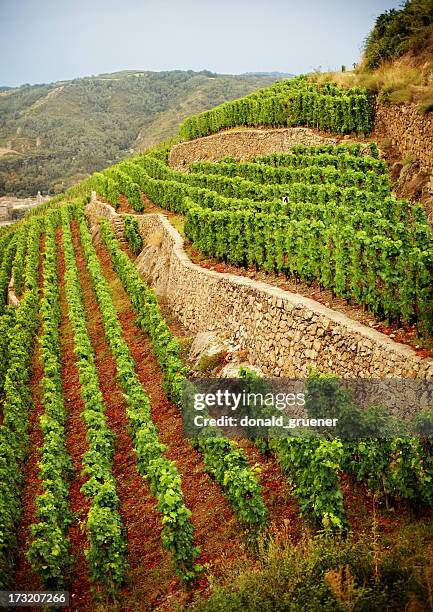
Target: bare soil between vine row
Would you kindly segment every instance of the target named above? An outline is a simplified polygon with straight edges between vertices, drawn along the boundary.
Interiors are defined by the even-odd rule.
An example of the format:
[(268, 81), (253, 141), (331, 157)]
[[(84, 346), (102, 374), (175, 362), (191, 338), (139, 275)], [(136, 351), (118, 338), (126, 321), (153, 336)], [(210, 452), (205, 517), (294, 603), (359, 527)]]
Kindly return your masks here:
[[(125, 401), (116, 376), (116, 365), (105, 336), (101, 314), (82, 250), (77, 223), (72, 221), (73, 240), (88, 327), (109, 427), (115, 435), (115, 451), (113, 470), (121, 503), (120, 512), (125, 525), (128, 542), (130, 574), (121, 595), (121, 604), (104, 604), (104, 593), (101, 600), (102, 609), (123, 610), (147, 609), (169, 611), (188, 606), (194, 595), (181, 584), (176, 576), (170, 556), (163, 548), (160, 540), (162, 521), (148, 484), (137, 472), (135, 452), (129, 435)], [(206, 598), (210, 591), (207, 574), (222, 578), (229, 570), (239, 564), (251, 566), (251, 572), (258, 565), (255, 555), (245, 544), (241, 527), (221, 489), (205, 471), (202, 457), (183, 435), (181, 413), (164, 395), (161, 370), (153, 353), (150, 339), (137, 325), (130, 300), (112, 266), (111, 259), (105, 248), (99, 244), (96, 248), (105, 278), (109, 282), (122, 331), (136, 364), (137, 375), (151, 402), (153, 420), (158, 426), (160, 439), (167, 447), (166, 454), (176, 465), (181, 477), (186, 504), (191, 509), (197, 544), (201, 547), (199, 562), (205, 565), (205, 573), (198, 583), (196, 593)], [(69, 319), (65, 290), (65, 262), (60, 229), (57, 236), (61, 315), (60, 326), (62, 379), (65, 401), (68, 412), (66, 445), (76, 473), (71, 483), (69, 501), (75, 519), (69, 530), (70, 546), (73, 562), (70, 585), (71, 609), (86, 611), (95, 610), (84, 552), (88, 545), (85, 527), (89, 503), (80, 490), (86, 479), (82, 476), (83, 456), (87, 449), (86, 430), (82, 417), (83, 407), (74, 347), (74, 337)], [(275, 457), (263, 455), (252, 442), (242, 440), (241, 444), (251, 465), (256, 467), (264, 499), (270, 514), (268, 533), (281, 542), (296, 542), (310, 526), (299, 515), (299, 506)], [(43, 374), (37, 343), (33, 358), (32, 395), (35, 406), (30, 415), (30, 453), (26, 468), (23, 502), (23, 519), (19, 529), (21, 542), (16, 573), (17, 587), (40, 591), (39, 581), (31, 571), (25, 557), (29, 541), (29, 527), (34, 518), (34, 499), (39, 490), (38, 467), (42, 437), (38, 423), (43, 410), (41, 381)], [(430, 519), (433, 511), (413, 513), (403, 504), (389, 512), (378, 506), (374, 495), (343, 473), (341, 483), (346, 512), (356, 536), (374, 537), (372, 530), (392, 536), (410, 516), (418, 520)], [(40, 286), (43, 280), (43, 267), (41, 263)], [(178, 335), (184, 331), (175, 325)], [(127, 246), (122, 247), (131, 256)]]

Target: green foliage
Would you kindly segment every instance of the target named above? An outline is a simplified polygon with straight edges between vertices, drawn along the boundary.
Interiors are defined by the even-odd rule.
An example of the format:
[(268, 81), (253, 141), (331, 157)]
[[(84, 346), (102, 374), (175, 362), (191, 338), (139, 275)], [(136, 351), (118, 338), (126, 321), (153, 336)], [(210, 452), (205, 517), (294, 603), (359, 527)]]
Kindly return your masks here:
[(129, 215), (124, 215), (124, 235), (127, 240), (132, 253), (138, 255), (141, 251), (143, 247), (143, 240), (139, 230), (139, 225), (137, 219)]
[(6, 306), (7, 296), (7, 291), (10, 280), (13, 265), (17, 247), (18, 239), (19, 236), (15, 233), (4, 247), (0, 264), (0, 315), (3, 313)]
[(117, 312), (112, 300), (110, 288), (104, 276), (84, 218), (80, 222), (80, 235), (89, 273), (90, 273), (101, 313), (106, 337), (116, 362), (118, 379), (123, 389), (134, 446), (137, 456), (138, 471), (150, 481), (151, 490), (158, 502), (157, 506), (163, 517), (162, 541), (164, 546), (172, 552), (180, 575), (186, 579), (192, 579), (199, 567), (194, 564), (200, 550), (194, 546), (194, 530), (191, 521), (191, 512), (184, 503), (181, 480), (174, 463), (164, 455), (166, 447), (159, 442), (158, 431), (152, 420), (149, 399), (140, 383), (136, 373), (136, 366), (123, 335), (122, 328), (117, 317)]
[(412, 606), (415, 610), (429, 610), (431, 598), (431, 581), (428, 577), (431, 565), (431, 548), (432, 526), (421, 522), (411, 528), (404, 528), (397, 534), (377, 536), (374, 530), (355, 536), (326, 538), (321, 534), (313, 538), (303, 533), (294, 543), (292, 539), (277, 543), (273, 540), (262, 542), (259, 551), (259, 558), (252, 568), (250, 560), (238, 563), (224, 578), (214, 577), (211, 581), (210, 595), (206, 600), (197, 595), (192, 609), (196, 612), (278, 612), (346, 612), (350, 610), (362, 612), (389, 610), (402, 612)]
[[(187, 372), (181, 361), (179, 354), (180, 349), (179, 344), (173, 337), (167, 324), (162, 316), (154, 293), (141, 279), (129, 257), (122, 251), (108, 222), (102, 218), (101, 223), (101, 234), (112, 259), (114, 268), (119, 276), (137, 314), (140, 327), (150, 335), (154, 351), (164, 374), (164, 383), (166, 394), (182, 409), (182, 391)], [(220, 437), (214, 438), (201, 438), (193, 441), (203, 454), (206, 468), (223, 488), (238, 515), (240, 521), (248, 528), (255, 532), (265, 525), (268, 512), (261, 495), (260, 487), (244, 453), (234, 442)]]
[(0, 228), (0, 265), (3, 260), (6, 250), (12, 238), (15, 234), (14, 230), (10, 231), (10, 226), (5, 226), (7, 227)]
[[(133, 209), (140, 213), (143, 209), (144, 205), (141, 199), (141, 195), (139, 187), (130, 177), (115, 166), (104, 171), (104, 176), (108, 178), (108, 184), (115, 184), (118, 189), (128, 200)], [(114, 198), (115, 197), (110, 195), (110, 189), (108, 189), (109, 201), (111, 201), (110, 197)]]
[(200, 162), (192, 165), (191, 171), (206, 174), (215, 174), (227, 177), (241, 177), (260, 184), (283, 184), (288, 185), (292, 183), (323, 184), (330, 184), (346, 188), (351, 187), (376, 193), (380, 195), (389, 195), (391, 186), (384, 161), (367, 156), (360, 157), (348, 155), (310, 154), (278, 153), (264, 157), (258, 157), (255, 162), (226, 163), (222, 162), (215, 164), (208, 162)]
[(27, 236), (28, 224), (24, 224), (17, 233), (17, 247), (13, 263), (12, 270), (14, 281), (14, 291), (17, 296), (21, 295), (23, 288), (23, 280), (25, 265), (26, 244)]
[[(344, 174), (351, 171), (359, 172), (363, 173), (372, 172), (382, 176), (387, 174), (387, 169), (386, 162), (367, 155), (352, 155), (348, 148), (339, 145), (333, 153), (315, 152), (314, 150), (306, 154), (303, 151), (298, 153), (295, 147), (290, 153), (277, 153), (265, 156), (256, 157), (254, 161), (258, 163), (275, 167), (294, 168), (305, 168), (310, 166), (327, 167), (334, 168)], [(333, 184), (337, 184), (334, 179)]]
[(42, 381), (44, 413), (40, 418), (40, 425), (43, 436), (39, 466), (40, 471), (39, 476), (42, 483), (42, 493), (38, 494), (35, 501), (37, 521), (31, 525), (32, 540), (27, 553), (28, 560), (41, 579), (41, 583), (47, 588), (59, 590), (65, 587), (65, 576), (71, 567), (71, 558), (69, 552), (68, 528), (72, 518), (68, 500), (69, 488), (68, 478), (72, 469), (72, 463), (66, 449), (66, 434), (65, 429), (67, 414), (65, 409), (61, 379), (61, 354), (59, 333), (60, 313), (60, 294), (57, 271), (57, 249), (55, 231), (60, 222), (60, 211), (53, 211), (46, 219), (45, 224), (46, 230), (45, 235), (43, 296), (40, 306), (40, 316), (42, 323), (42, 332), (40, 337), (41, 357), (44, 374)]
[[(333, 432), (334, 436), (342, 435), (346, 436), (341, 440), (344, 457), (340, 462), (341, 467), (354, 474), (359, 481), (365, 482), (368, 487), (381, 493), (389, 505), (391, 499), (404, 500), (431, 505), (433, 501), (433, 445), (430, 434), (433, 429), (433, 420), (431, 411), (420, 412), (407, 427), (407, 437), (396, 437), (395, 432), (401, 431), (401, 424), (397, 431), (395, 421), (386, 413), (385, 409), (378, 406), (362, 409), (356, 406), (351, 392), (340, 387), (338, 379), (334, 376), (319, 374), (314, 374), (307, 380), (307, 390), (306, 403), (309, 416), (325, 415), (338, 419), (338, 429)], [(421, 437), (410, 437), (411, 434), (421, 434)]]
[(183, 141), (215, 133), (223, 129), (240, 125), (252, 127), (264, 125), (276, 127), (280, 126), (305, 125), (340, 133), (358, 132), (367, 134), (373, 130), (373, 112), (367, 91), (361, 88), (341, 89), (334, 83), (317, 84), (309, 81), (305, 75), (286, 81), (277, 83), (266, 89), (260, 90), (233, 102), (227, 102), (216, 108), (188, 118), (180, 127), (179, 135)]
[(364, 305), (375, 314), (395, 321), (416, 322), (420, 333), (429, 333), (433, 328), (433, 271), (432, 236), (422, 206), (394, 200), (390, 193), (390, 181), (383, 160), (378, 159), (377, 145), (373, 143), (363, 147), (359, 144), (311, 147), (297, 146), (289, 153), (281, 153), (258, 158), (253, 162), (202, 162), (194, 164), (189, 173), (176, 172), (152, 155), (143, 155), (118, 165), (118, 171), (129, 176), (152, 201), (168, 209), (185, 215), (185, 234), (204, 254), (220, 258), (236, 265), (255, 266), (270, 272), (277, 271), (310, 283), (315, 281), (332, 290), (339, 297)]
[(120, 191), (118, 186), (115, 180), (110, 177), (98, 172), (93, 174), (89, 187), (94, 189), (105, 199), (116, 208), (120, 205), (119, 199)]
[(341, 440), (329, 440), (310, 437), (295, 436), (277, 440), (271, 439), (269, 444), (276, 454), (280, 464), (294, 488), (294, 493), (300, 504), (301, 513), (312, 520), (323, 529), (331, 530), (340, 529), (347, 526), (343, 504), (343, 497), (339, 482), (344, 457), (343, 444)]
[(8, 331), (6, 338), (8, 345), (8, 361), (4, 381), (2, 412), (3, 418), (0, 428), (0, 589), (14, 588), (13, 563), (18, 544), (17, 531), (21, 515), (21, 491), (23, 482), (22, 471), (28, 450), (28, 413), (32, 406), (32, 401), (29, 385), (31, 374), (31, 366), (33, 343), (37, 327), (37, 294), (39, 263), (39, 241), (41, 230), (40, 225), (37, 220), (30, 222), (27, 238), (27, 257), (24, 275), (26, 290), (15, 313), (14, 324)]
[(87, 517), (86, 530), (90, 546), (85, 552), (89, 565), (90, 579), (97, 584), (102, 584), (109, 594), (115, 594), (124, 581), (128, 567), (127, 558), (127, 546), (122, 519), (119, 510), (120, 503), (116, 490), (116, 482), (112, 472), (112, 464), (114, 452), (114, 435), (108, 426), (104, 412), (104, 405), (92, 348), (88, 333), (70, 227), (70, 216), (71, 212), (66, 206), (61, 208), (62, 222), (62, 243), (64, 251), (66, 267), (65, 276), (65, 287), (69, 316), (74, 335), (74, 347), (84, 409), (82, 415), (87, 431), (86, 435), (88, 447), (83, 459), (84, 470), (87, 480), (81, 490), (90, 501), (90, 509)]
[(3, 340), (0, 344), (0, 398), (1, 398), (3, 391), (5, 379), (9, 364), (9, 344), (7, 340), (9, 332), (15, 326), (15, 308), (8, 305), (5, 309), (4, 314), (0, 316), (0, 338)]
[[(376, 147), (366, 148), (375, 155), (360, 154), (359, 146), (348, 150), (343, 147), (335, 147), (333, 152), (299, 148), (289, 154), (276, 154), (255, 162), (243, 163), (224, 162), (216, 163), (202, 162), (194, 165), (191, 172), (186, 174), (175, 172), (157, 160), (148, 156), (137, 157), (136, 163), (122, 162), (122, 169), (133, 178), (153, 201), (176, 212), (185, 214), (185, 233), (205, 255), (217, 257), (238, 265), (254, 266), (270, 271), (282, 272), (309, 282), (318, 281), (338, 296), (364, 305), (375, 314), (397, 321), (417, 322), (420, 332), (431, 331), (433, 324), (432, 270), (433, 265), (431, 233), (422, 206), (394, 200), (390, 195), (390, 182), (383, 162), (375, 157)], [(291, 201), (285, 203), (271, 198), (288, 194)]]
[(383, 13), (377, 18), (373, 29), (366, 39), (364, 49), (364, 57), (367, 68), (372, 69), (378, 68), (383, 61), (396, 59), (405, 53), (410, 51), (416, 54), (421, 52), (432, 43), (431, 28), (433, 21), (433, 0), (406, 0), (401, 9), (391, 9)]

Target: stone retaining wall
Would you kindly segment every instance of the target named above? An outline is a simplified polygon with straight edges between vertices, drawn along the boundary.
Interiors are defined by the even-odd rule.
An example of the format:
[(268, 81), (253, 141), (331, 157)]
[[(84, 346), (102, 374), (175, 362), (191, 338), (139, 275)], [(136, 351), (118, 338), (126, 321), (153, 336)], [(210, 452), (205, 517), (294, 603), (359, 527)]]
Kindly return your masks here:
[(390, 138), (393, 144), (398, 150), (402, 159), (411, 156), (419, 162), (420, 169), (428, 173), (433, 172), (433, 113), (423, 114), (418, 111), (416, 104), (390, 105), (376, 104), (375, 135), (379, 137)]
[[(172, 311), (190, 332), (213, 331), (236, 340), (241, 349), (248, 351), (248, 361), (270, 376), (304, 377), (311, 368), (349, 378), (381, 378), (400, 377), (433, 379), (433, 360), (419, 358), (410, 347), (397, 343), (386, 336), (308, 298), (250, 279), (208, 270), (192, 263), (183, 249), (183, 240), (164, 215), (150, 214), (137, 217), (146, 246), (136, 261), (137, 270), (165, 297)], [(112, 218), (114, 210), (109, 206), (98, 203), (87, 207), (92, 218), (100, 214)]]
[(271, 153), (288, 151), (293, 145), (301, 144), (315, 146), (323, 143), (334, 144), (340, 141), (342, 137), (321, 136), (309, 128), (303, 127), (294, 127), (290, 128), (270, 129), (238, 129), (220, 132), (220, 133), (175, 145), (171, 149), (169, 157), (169, 165), (178, 170), (184, 170), (192, 163), (198, 161), (217, 161), (225, 156), (231, 156), (239, 160), (249, 160), (258, 155), (266, 155)]

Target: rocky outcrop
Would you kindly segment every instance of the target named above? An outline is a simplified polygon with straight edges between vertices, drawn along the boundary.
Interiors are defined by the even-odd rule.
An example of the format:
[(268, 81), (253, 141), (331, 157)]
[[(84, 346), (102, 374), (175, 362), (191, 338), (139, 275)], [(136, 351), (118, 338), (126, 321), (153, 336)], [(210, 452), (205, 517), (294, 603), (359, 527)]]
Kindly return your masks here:
[(189, 361), (191, 368), (191, 375), (198, 377), (209, 376), (223, 378), (238, 378), (240, 373), (241, 368), (247, 369), (254, 372), (259, 376), (264, 376), (259, 368), (246, 360), (247, 355), (247, 351), (241, 350), (239, 345), (228, 337), (222, 334), (218, 335), (212, 332), (199, 332), (195, 337), (191, 346), (189, 354)]

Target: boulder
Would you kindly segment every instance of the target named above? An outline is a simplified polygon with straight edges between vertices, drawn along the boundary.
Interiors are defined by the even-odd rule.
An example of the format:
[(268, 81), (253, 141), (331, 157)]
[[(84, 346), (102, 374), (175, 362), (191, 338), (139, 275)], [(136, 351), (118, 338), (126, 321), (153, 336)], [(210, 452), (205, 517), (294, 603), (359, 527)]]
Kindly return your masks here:
[(223, 363), (230, 348), (229, 342), (217, 336), (211, 332), (199, 332), (196, 336), (191, 346), (189, 354), (189, 359), (192, 365), (192, 370), (197, 374), (208, 373)]

